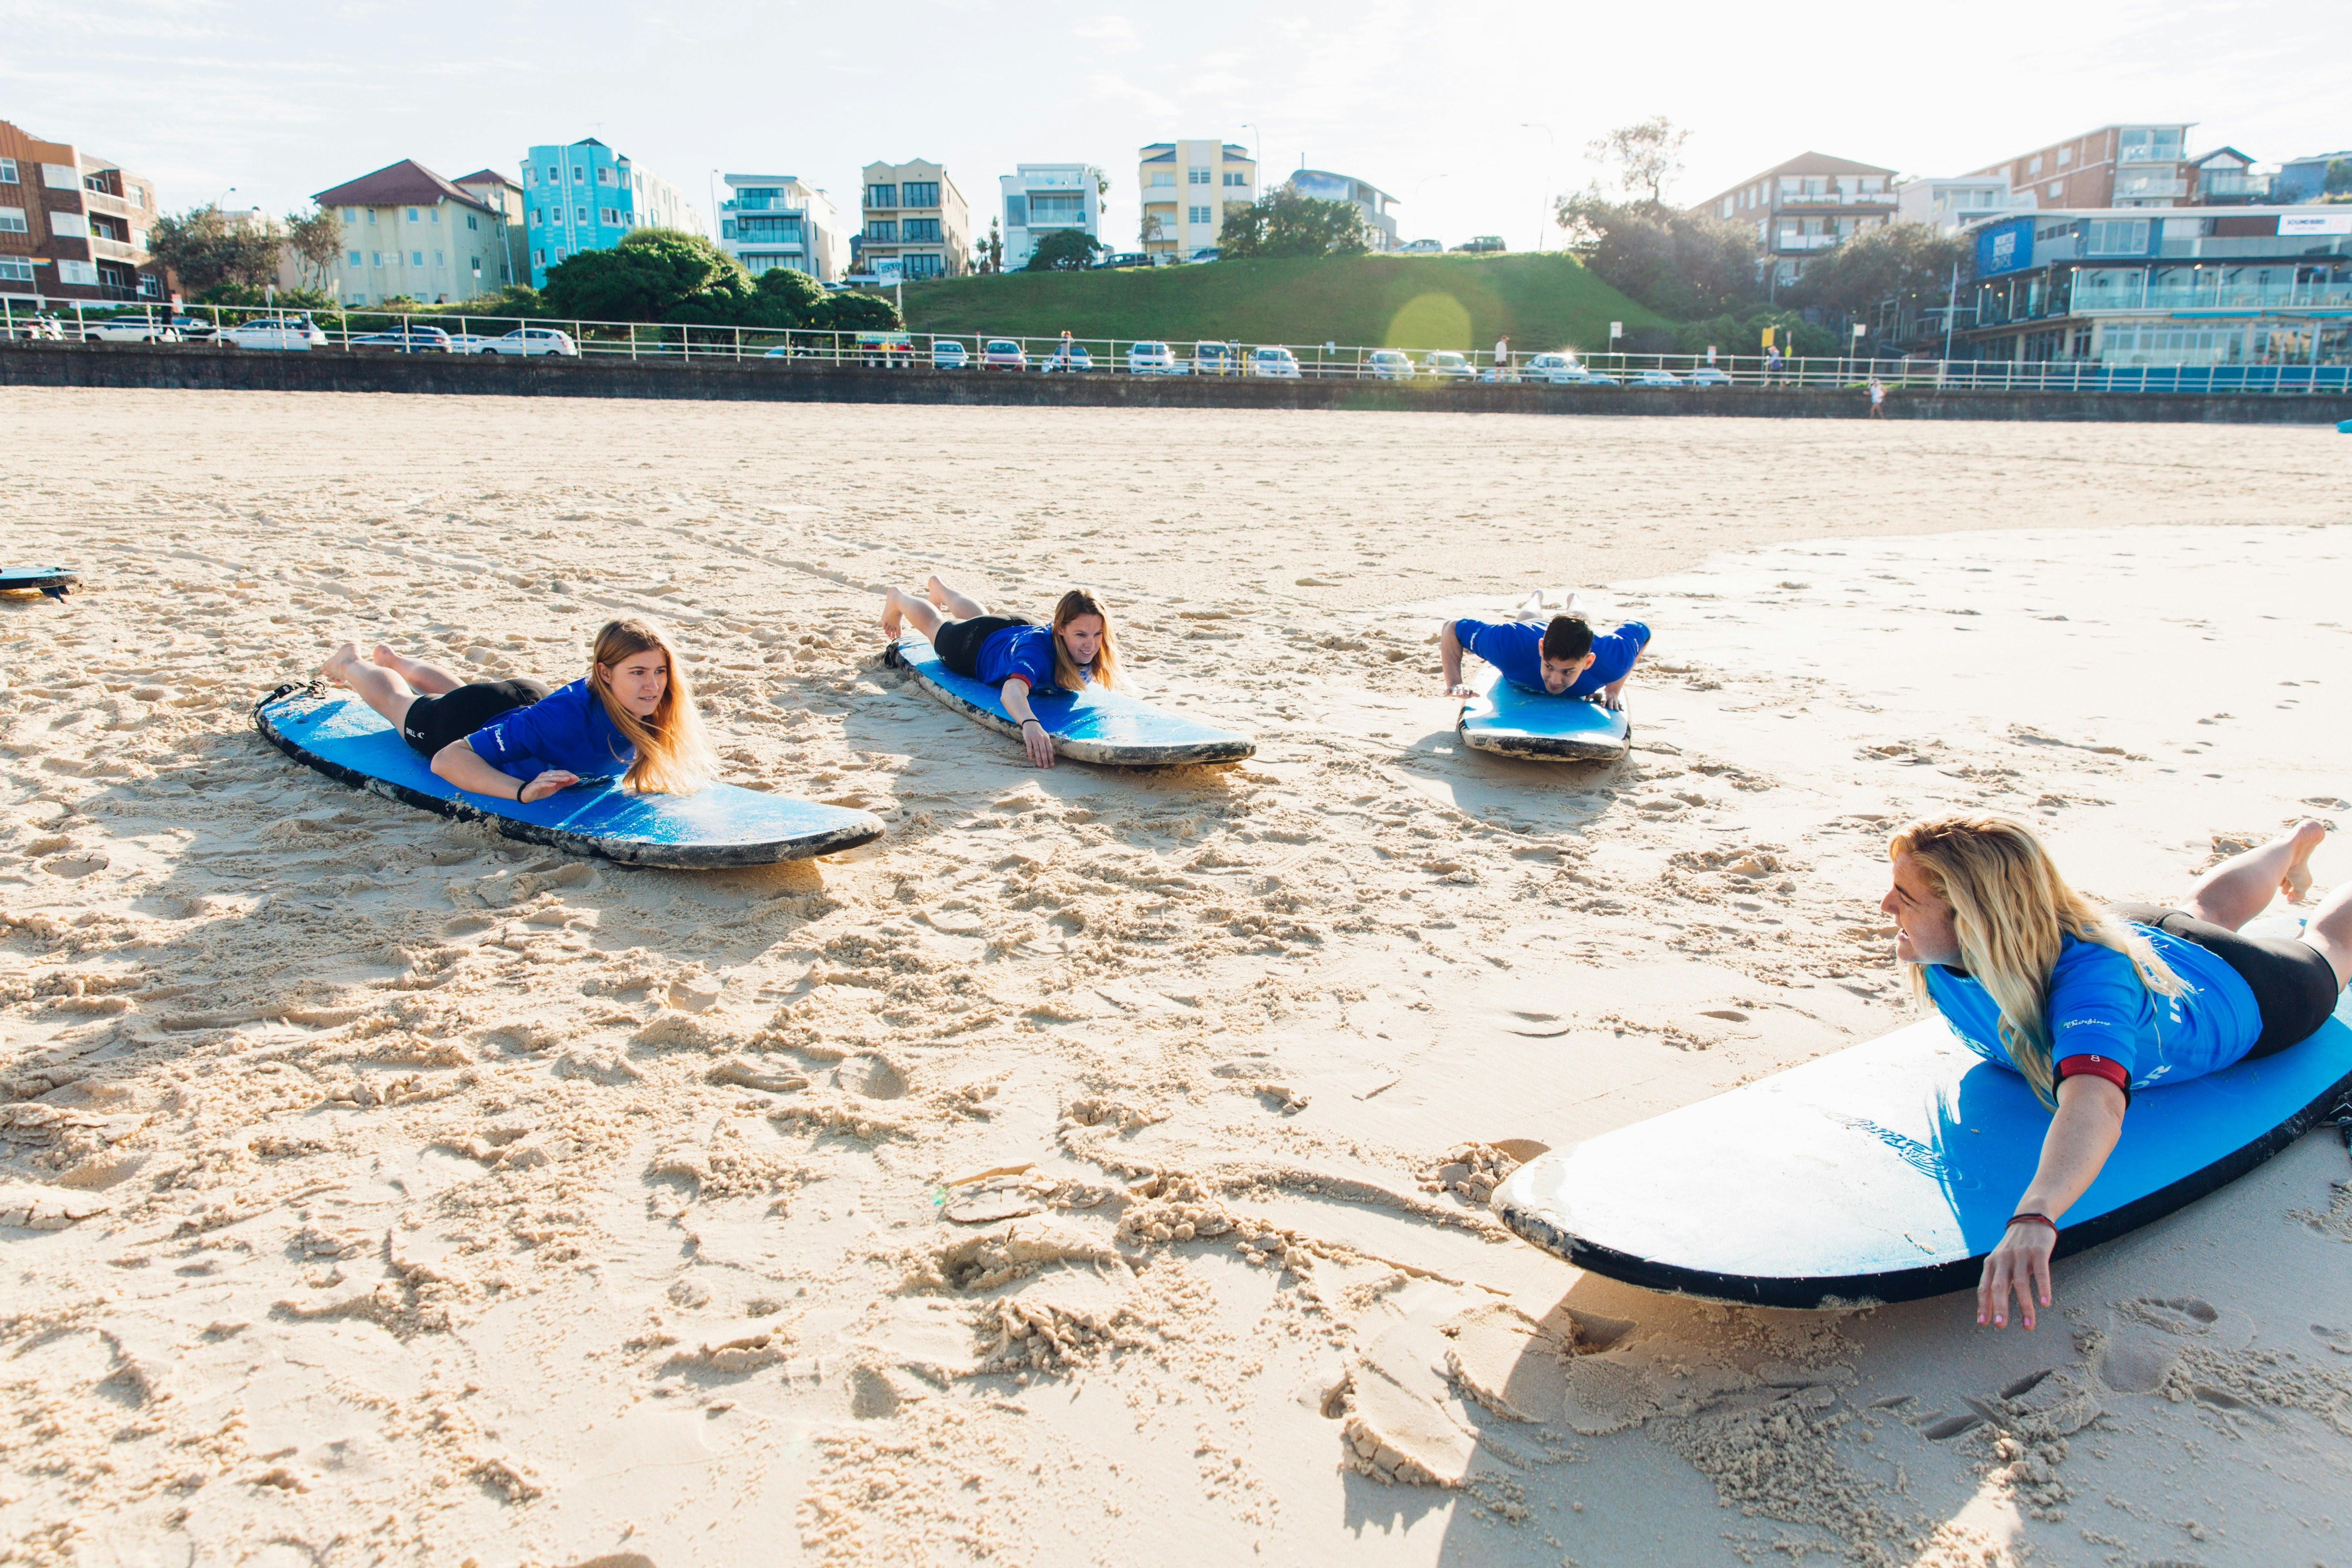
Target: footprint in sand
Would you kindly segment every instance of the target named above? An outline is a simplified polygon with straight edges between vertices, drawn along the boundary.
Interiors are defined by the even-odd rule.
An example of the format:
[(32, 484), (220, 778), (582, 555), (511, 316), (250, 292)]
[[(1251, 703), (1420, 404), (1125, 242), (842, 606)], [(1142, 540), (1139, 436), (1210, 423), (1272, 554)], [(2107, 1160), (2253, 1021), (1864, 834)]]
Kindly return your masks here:
[(2206, 1334), (2220, 1319), (2220, 1310), (2197, 1298), (2171, 1298), (2168, 1299), (2134, 1299), (2118, 1303), (2117, 1310), (2126, 1317), (2171, 1334), (2189, 1336)]
[(2312, 1334), (2329, 1349), (2340, 1354), (2352, 1355), (2352, 1331), (2313, 1323), (2311, 1330)]

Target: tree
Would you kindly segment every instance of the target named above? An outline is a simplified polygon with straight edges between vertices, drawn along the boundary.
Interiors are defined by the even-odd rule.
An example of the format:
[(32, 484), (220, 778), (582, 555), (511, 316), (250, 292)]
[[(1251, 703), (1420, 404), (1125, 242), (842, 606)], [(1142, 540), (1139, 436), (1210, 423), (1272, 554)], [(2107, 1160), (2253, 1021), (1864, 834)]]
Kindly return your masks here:
[(1104, 248), (1100, 242), (1080, 228), (1055, 229), (1037, 242), (1024, 269), (1037, 271), (1082, 269), (1090, 264), (1095, 254)]
[(1945, 298), (1954, 265), (1963, 260), (1968, 246), (1959, 237), (1939, 234), (1932, 226), (1917, 223), (1888, 223), (1862, 230), (1811, 261), (1794, 288), (1781, 290), (1793, 302), (1852, 319), (1870, 315), (1882, 304), (1908, 295)]
[(341, 226), (332, 213), (316, 207), (309, 214), (290, 213), (287, 216), (286, 243), (305, 279), (321, 290), (326, 289), (331, 271), (342, 254)]
[(149, 231), (148, 250), (177, 278), (181, 290), (193, 297), (226, 283), (260, 288), (276, 279), (280, 237), (275, 224), (268, 220), (231, 225), (216, 206), (199, 206), (179, 216), (160, 215)]
[(1614, 169), (1617, 185), (1630, 198), (1663, 206), (1666, 188), (1682, 170), (1680, 152), (1690, 132), (1675, 128), (1665, 117), (1661, 116), (1614, 130), (1587, 144), (1591, 161)]
[(2328, 195), (2352, 195), (2352, 160), (2338, 159), (2330, 162), (2326, 168), (2322, 186), (2322, 193)]
[(837, 331), (892, 331), (903, 325), (898, 309), (886, 298), (864, 292), (845, 290), (828, 295), (809, 326)]
[(756, 281), (754, 309), (761, 319), (756, 324), (791, 328), (811, 325), (828, 302), (824, 286), (804, 272), (777, 266), (762, 273)]
[(1139, 234), (1139, 242), (1147, 247), (1166, 237), (1162, 221), (1157, 214), (1147, 212), (1141, 219)]
[(1003, 244), (998, 218), (991, 216), (989, 234), (977, 248), (977, 270), (985, 273), (997, 273), (1003, 271)]
[(1308, 197), (1287, 183), (1254, 204), (1226, 203), (1220, 247), (1223, 258), (1301, 257), (1362, 254), (1370, 249), (1370, 228), (1360, 207), (1350, 201)]
[(757, 296), (752, 280), (740, 264), (703, 237), (675, 229), (645, 228), (632, 231), (613, 248), (578, 253), (549, 270), (543, 295), (558, 317), (621, 321), (687, 321), (744, 324)]
[(1688, 318), (1714, 315), (1752, 302), (1758, 295), (1755, 235), (1748, 226), (1700, 214), (1679, 212), (1654, 201), (1614, 202), (1596, 189), (1559, 198), (1554, 208), (1558, 223), (1568, 232), (1570, 247), (1595, 274), (1624, 293), (1668, 315)]

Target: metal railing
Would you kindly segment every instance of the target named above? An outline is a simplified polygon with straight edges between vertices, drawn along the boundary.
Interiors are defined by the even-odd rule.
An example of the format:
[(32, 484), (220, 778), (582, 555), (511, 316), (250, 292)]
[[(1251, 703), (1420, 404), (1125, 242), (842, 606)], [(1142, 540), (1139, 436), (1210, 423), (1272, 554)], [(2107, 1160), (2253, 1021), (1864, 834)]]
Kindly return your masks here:
[[(114, 307), (94, 301), (47, 300), (29, 313), (26, 296), (0, 294), (0, 335), (100, 340), (107, 321), (142, 322), (182, 343), (230, 343), (240, 322), (300, 318), (318, 330), (313, 348), (339, 352), (508, 353), (692, 363), (778, 363), (795, 367), (856, 366), (943, 374), (1140, 374), (1384, 382), (1443, 386), (1475, 384), (1586, 388), (1680, 387), (1698, 391), (1728, 386), (1859, 393), (1874, 379), (1892, 391), (1953, 390), (2105, 393), (2171, 392), (2301, 395), (2352, 392), (2352, 364), (2123, 364), (2080, 359), (2035, 362), (1842, 356), (1770, 358), (1763, 354), (1645, 354), (1558, 351), (1496, 361), (1492, 353), (1386, 349), (1370, 346), (1197, 341), (1024, 337), (1011, 334), (873, 331), (624, 322), (371, 310), (309, 310), (259, 307)], [(514, 337), (524, 331), (562, 333), (568, 344)]]

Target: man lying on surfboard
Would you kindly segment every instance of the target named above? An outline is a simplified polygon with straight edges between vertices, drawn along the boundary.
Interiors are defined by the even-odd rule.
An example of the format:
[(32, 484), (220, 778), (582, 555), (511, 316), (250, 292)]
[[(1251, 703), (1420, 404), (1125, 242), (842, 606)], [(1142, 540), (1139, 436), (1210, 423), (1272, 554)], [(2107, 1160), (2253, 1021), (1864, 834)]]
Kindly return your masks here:
[(1909, 966), (1914, 992), (1938, 1011), (1961, 1041), (1993, 1063), (2021, 1073), (2053, 1114), (2036, 1171), (1980, 1273), (1977, 1321), (2005, 1327), (2012, 1294), (2025, 1330), (2052, 1300), (2050, 1267), (2062, 1215), (2087, 1190), (2116, 1147), (2133, 1090), (2181, 1082), (2301, 1043), (2326, 1023), (2352, 972), (2352, 883), (2338, 888), (2318, 907), (2297, 941), (2240, 934), (2277, 892), (2297, 900), (2310, 889), (2309, 858), (2327, 831), (2317, 820), (2220, 864), (2200, 879), (2180, 909), (2132, 904), (2104, 910), (2072, 890), (2030, 828), (1995, 816), (1958, 816), (1910, 823), (1891, 838), (1892, 886), (1880, 907), (1896, 919), (1896, 958)]
[(1021, 730), (1028, 760), (1040, 769), (1053, 766), (1056, 752), (1053, 737), (1031, 710), (1029, 693), (1076, 689), (1087, 684), (1114, 689), (1119, 684), (1117, 643), (1105, 610), (1092, 594), (1076, 588), (1066, 593), (1055, 605), (1050, 630), (1020, 615), (992, 615), (978, 601), (950, 587), (933, 574), (922, 597), (896, 587), (887, 590), (880, 625), (894, 643), (908, 622), (932, 645), (942, 664), (956, 674), (1000, 687), (1000, 700)]
[(468, 682), (443, 668), (399, 655), (384, 645), (364, 658), (355, 642), (336, 648), (320, 670), (322, 681), (348, 687), (394, 727), (438, 776), (467, 792), (519, 802), (539, 801), (584, 779), (621, 775), (625, 788), (646, 794), (692, 794), (716, 773), (716, 759), (704, 733), (688, 675), (659, 630), (641, 619), (610, 621), (597, 633), (586, 676), (558, 689), (529, 679)]
[(1632, 620), (1597, 637), (1588, 621), (1574, 610), (1553, 616), (1541, 627), (1529, 621), (1488, 622), (1463, 616), (1443, 626), (1439, 640), (1446, 695), (1465, 698), (1476, 695), (1463, 680), (1461, 660), (1465, 647), (1496, 668), (1502, 678), (1529, 691), (1597, 700), (1612, 711), (1622, 709), (1622, 689), (1653, 636), (1645, 624)]

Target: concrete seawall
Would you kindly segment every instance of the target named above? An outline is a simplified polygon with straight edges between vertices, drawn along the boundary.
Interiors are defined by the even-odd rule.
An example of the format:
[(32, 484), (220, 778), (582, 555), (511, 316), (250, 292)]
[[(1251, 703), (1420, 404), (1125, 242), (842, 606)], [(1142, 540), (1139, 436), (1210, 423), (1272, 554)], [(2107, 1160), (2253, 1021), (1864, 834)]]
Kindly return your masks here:
[[(397, 393), (484, 395), (1093, 407), (1335, 409), (1578, 415), (1859, 418), (1867, 411), (1860, 392), (1739, 387), (1689, 390), (1473, 384), (1433, 386), (1353, 381), (936, 372), (927, 368), (872, 369), (785, 361), (565, 359), (469, 355), (260, 352), (181, 345), (16, 342), (0, 344), (0, 385)], [(2326, 424), (2352, 418), (2352, 395), (2052, 393), (1891, 391), (1889, 418)]]

